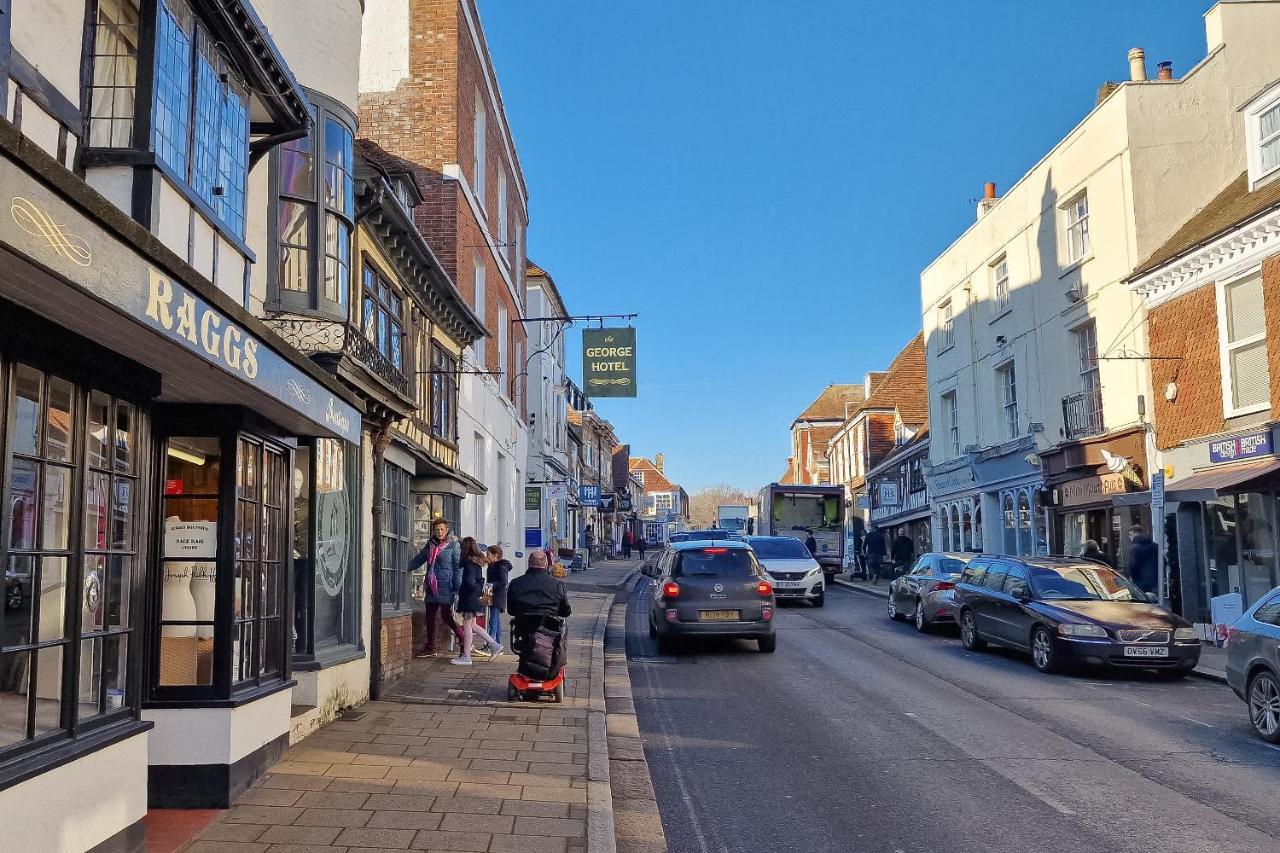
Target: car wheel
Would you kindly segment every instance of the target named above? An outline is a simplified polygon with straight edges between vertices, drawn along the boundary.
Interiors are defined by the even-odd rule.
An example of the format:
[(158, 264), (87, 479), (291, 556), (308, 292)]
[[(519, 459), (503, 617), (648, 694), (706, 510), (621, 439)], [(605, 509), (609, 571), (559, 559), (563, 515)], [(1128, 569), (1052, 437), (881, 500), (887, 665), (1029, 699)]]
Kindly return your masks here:
[(824, 572), (824, 578), (826, 584), (832, 584), (837, 574), (833, 572)]
[(913, 621), (917, 630), (922, 633), (928, 633), (932, 627), (925, 614), (923, 603), (922, 599), (916, 599), (913, 615)]
[(564, 699), (564, 684), (562, 680), (555, 688), (553, 694), (553, 702), (557, 704), (563, 703)]
[(512, 684), (508, 684), (507, 689), (507, 701), (516, 701), (520, 698), (520, 694)]
[(903, 621), (906, 617), (901, 613), (897, 609), (894, 597), (891, 592), (887, 600), (887, 614), (890, 619), (894, 621)]
[(1037, 626), (1034, 630), (1032, 636), (1032, 657), (1035, 668), (1039, 671), (1045, 673), (1055, 672), (1058, 668), (1058, 663), (1053, 644), (1053, 637), (1045, 626)]
[(15, 583), (7, 587), (5, 601), (7, 610), (16, 610), (21, 608), (25, 599), (21, 584)]
[(674, 653), (675, 649), (675, 642), (674, 638), (662, 634), (658, 634), (657, 638), (657, 649), (660, 655), (670, 655)]
[(652, 618), (652, 614), (647, 621), (648, 623), (648, 633), (650, 638), (656, 638), (658, 635), (657, 629)]
[(1251, 726), (1260, 738), (1270, 743), (1280, 743), (1280, 683), (1272, 672), (1264, 670), (1258, 673), (1251, 679), (1246, 692)]
[(776, 634), (758, 638), (758, 647), (760, 652), (765, 653), (773, 653), (776, 649), (777, 641)]
[(1175, 668), (1177, 669), (1165, 669), (1157, 670), (1157, 676), (1163, 680), (1172, 681), (1177, 681), (1185, 679), (1190, 673), (1190, 669)]
[(813, 599), (812, 603), (814, 607), (819, 608), (824, 607), (825, 601), (825, 592), (824, 592), (817, 595), (817, 597)]
[(960, 619), (960, 629), (962, 644), (965, 649), (972, 651), (980, 651), (986, 648), (986, 642), (978, 634), (972, 611), (966, 609), (961, 612)]

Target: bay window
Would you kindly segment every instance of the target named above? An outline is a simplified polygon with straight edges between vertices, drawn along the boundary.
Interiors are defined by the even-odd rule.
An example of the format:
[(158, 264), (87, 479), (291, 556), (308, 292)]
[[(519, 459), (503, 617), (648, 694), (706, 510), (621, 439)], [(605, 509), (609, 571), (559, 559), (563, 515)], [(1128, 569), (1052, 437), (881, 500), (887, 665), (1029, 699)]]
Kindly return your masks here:
[(273, 201), (275, 232), (272, 307), (287, 311), (323, 314), (342, 321), (349, 319), (351, 299), (352, 241), (354, 229), (354, 119), (340, 105), (320, 95), (309, 92), (316, 114), (310, 136), (286, 143), (272, 157), (273, 182), (277, 192)]

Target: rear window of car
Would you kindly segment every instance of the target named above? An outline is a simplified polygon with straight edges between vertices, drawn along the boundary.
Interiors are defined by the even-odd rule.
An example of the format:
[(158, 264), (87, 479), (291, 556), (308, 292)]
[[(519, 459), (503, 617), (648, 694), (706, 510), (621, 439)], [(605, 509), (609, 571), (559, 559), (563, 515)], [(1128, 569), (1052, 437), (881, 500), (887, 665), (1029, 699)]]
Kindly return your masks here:
[(985, 576), (987, 565), (985, 562), (975, 561), (968, 564), (962, 573), (961, 582), (966, 584), (975, 585), (981, 585)]
[(728, 531), (718, 530), (712, 530), (690, 531), (686, 538), (693, 541), (700, 540), (708, 540), (713, 541), (734, 538)]
[(940, 558), (937, 562), (937, 574), (950, 575), (961, 574), (964, 570), (966, 566), (965, 562), (961, 560), (953, 558)]
[(755, 562), (750, 551), (744, 548), (707, 548), (682, 551), (677, 554), (674, 568), (672, 573), (673, 577), (692, 576), (723, 576), (746, 577), (756, 573)]
[(806, 559), (812, 557), (802, 542), (793, 538), (780, 538), (778, 539), (758, 539), (751, 542), (752, 547), (759, 559)]

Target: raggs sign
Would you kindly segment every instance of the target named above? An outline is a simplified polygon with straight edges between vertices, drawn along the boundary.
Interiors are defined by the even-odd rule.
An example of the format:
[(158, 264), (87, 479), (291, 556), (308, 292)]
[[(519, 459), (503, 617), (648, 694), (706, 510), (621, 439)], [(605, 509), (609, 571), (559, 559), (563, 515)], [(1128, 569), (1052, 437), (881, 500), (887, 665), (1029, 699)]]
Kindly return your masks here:
[(632, 328), (612, 329), (584, 329), (583, 334), (583, 378), (584, 389), (589, 397), (636, 397), (636, 330)]

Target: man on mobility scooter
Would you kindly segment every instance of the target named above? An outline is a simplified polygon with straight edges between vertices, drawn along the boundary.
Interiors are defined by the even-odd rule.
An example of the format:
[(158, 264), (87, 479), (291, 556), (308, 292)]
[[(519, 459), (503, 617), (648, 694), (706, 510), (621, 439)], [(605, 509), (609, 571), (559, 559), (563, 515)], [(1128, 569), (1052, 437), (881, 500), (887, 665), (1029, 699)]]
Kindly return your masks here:
[(512, 649), (519, 657), (518, 670), (509, 677), (507, 699), (536, 699), (548, 694), (556, 702), (562, 702), (564, 693), (564, 665), (567, 653), (566, 617), (572, 613), (564, 583), (549, 575), (546, 552), (535, 551), (530, 554), (528, 572), (510, 583), (508, 590), (508, 611), (511, 616)]

